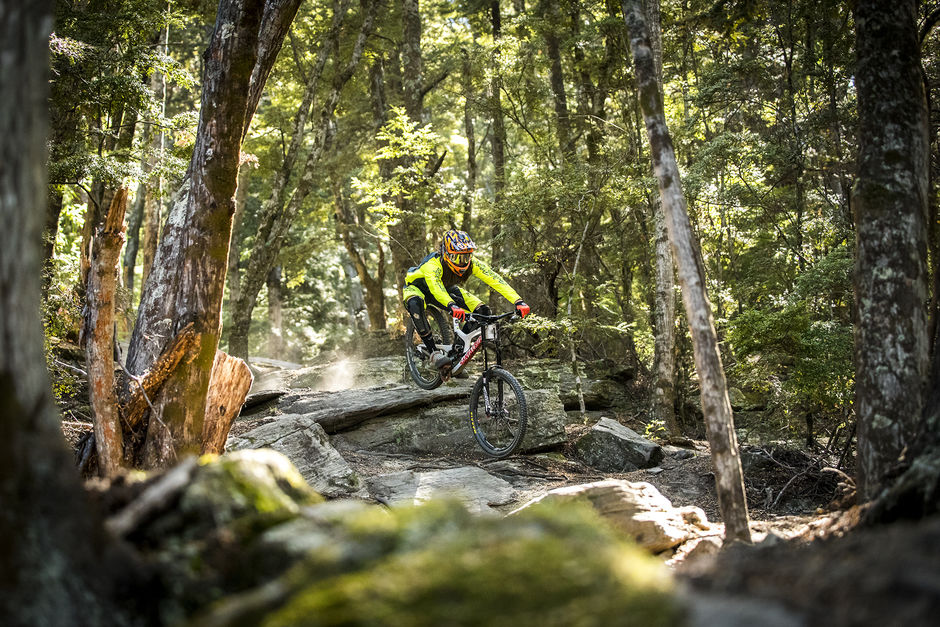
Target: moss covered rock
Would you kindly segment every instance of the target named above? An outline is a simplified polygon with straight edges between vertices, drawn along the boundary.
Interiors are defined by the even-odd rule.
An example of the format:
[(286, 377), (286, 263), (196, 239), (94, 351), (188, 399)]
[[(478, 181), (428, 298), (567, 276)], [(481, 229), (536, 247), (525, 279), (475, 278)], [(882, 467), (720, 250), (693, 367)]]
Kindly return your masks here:
[(542, 508), (506, 519), (472, 517), (460, 504), (433, 502), (421, 507), (389, 510), (370, 508), (330, 521), (328, 526), (335, 541), (312, 551), (304, 562), (264, 589), (236, 597), (199, 618), (198, 624), (215, 625), (313, 626), (326, 625), (637, 625), (652, 626), (681, 624), (683, 611), (673, 592), (671, 579), (662, 564), (630, 544), (623, 543), (586, 505), (578, 504)]

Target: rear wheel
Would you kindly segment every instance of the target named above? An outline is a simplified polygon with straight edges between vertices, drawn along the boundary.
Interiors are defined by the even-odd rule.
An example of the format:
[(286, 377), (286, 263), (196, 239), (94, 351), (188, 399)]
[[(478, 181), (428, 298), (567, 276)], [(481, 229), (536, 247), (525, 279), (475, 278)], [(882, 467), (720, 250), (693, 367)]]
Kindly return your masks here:
[[(441, 385), (442, 381), (441, 373), (434, 367), (429, 358), (429, 352), (415, 329), (412, 318), (408, 317), (404, 339), (405, 343), (405, 353), (408, 370), (412, 378), (419, 387), (429, 390), (434, 389)], [(452, 344), (452, 330), (448, 323), (448, 317), (438, 309), (428, 307), (425, 311), (436, 346)]]
[(471, 393), (469, 423), (475, 438), (483, 450), (492, 457), (501, 458), (512, 454), (519, 446), (524, 436), (527, 424), (527, 410), (525, 397), (521, 386), (514, 376), (500, 368), (491, 368), (477, 381)]

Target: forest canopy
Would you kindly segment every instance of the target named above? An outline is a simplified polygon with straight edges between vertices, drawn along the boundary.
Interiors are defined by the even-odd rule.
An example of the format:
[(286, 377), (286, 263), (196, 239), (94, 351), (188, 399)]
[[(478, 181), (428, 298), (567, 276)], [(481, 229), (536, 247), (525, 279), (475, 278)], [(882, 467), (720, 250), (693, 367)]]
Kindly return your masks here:
[[(512, 338), (518, 355), (638, 364), (650, 389), (649, 420), (663, 430), (701, 432), (698, 374), (672, 268), (622, 5), (571, 0), (419, 2), (295, 1), (251, 4), (264, 30), (276, 11), (284, 12), (274, 46), (260, 40), (239, 150), (230, 249), (213, 276), (226, 276), (221, 301), (221, 348), (239, 358), (264, 357), (304, 363), (364, 349), (364, 339), (393, 337), (402, 330), (401, 288), (406, 270), (439, 246), (442, 232), (455, 227), (470, 232), (484, 258), (522, 294), (534, 313)], [(732, 2), (667, 0), (644, 3), (662, 98), (727, 376), (739, 406), (759, 409), (762, 435), (832, 449), (850, 443), (855, 423), (854, 290), (857, 239), (852, 192), (858, 176), (857, 16), (842, 1)], [(162, 238), (193, 177), (212, 31), (217, 12), (212, 2), (97, 1), (56, 3), (50, 104), (51, 128), (44, 308), (50, 344), (79, 341), (91, 243), (116, 188), (128, 188), (127, 228), (117, 300), (117, 334), (141, 365), (157, 357), (136, 352), (144, 309), (138, 310)], [(919, 5), (915, 28), (929, 98), (935, 84), (936, 6)], [(59, 394), (68, 394), (70, 374), (53, 362)], [(928, 295), (924, 315), (935, 328), (936, 300)], [(934, 260), (936, 233), (926, 240)]]

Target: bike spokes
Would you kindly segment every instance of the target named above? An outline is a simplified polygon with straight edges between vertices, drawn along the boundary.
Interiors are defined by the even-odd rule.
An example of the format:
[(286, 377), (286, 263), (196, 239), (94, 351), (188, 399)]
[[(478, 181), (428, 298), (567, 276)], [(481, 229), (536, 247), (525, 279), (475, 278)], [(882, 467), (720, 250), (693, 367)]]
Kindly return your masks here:
[(520, 444), (525, 432), (527, 417), (525, 399), (520, 386), (512, 375), (501, 369), (493, 369), (478, 380), (471, 395), (471, 405), (470, 424), (476, 439), (485, 452), (495, 457), (503, 457), (512, 453)]

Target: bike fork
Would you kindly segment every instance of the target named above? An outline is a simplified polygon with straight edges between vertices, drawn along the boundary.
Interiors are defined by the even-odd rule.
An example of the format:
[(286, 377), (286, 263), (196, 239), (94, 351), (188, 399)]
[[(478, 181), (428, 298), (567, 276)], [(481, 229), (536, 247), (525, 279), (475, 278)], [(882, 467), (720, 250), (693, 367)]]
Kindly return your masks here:
[[(485, 415), (490, 418), (494, 416), (494, 410), (491, 404), (488, 385), (487, 371), (486, 370), (482, 376), (483, 382), (482, 389), (484, 401)], [(502, 381), (498, 379), (498, 384), (500, 388), (497, 401), (501, 410), (502, 402)]]
[(485, 370), (483, 376), (482, 374), (483, 382), (482, 388), (484, 400), (485, 415), (489, 418), (491, 415), (491, 409), (490, 400), (488, 392), (488, 385), (487, 374)]

